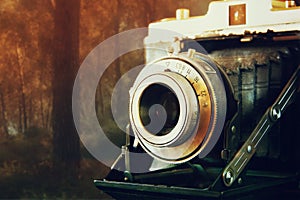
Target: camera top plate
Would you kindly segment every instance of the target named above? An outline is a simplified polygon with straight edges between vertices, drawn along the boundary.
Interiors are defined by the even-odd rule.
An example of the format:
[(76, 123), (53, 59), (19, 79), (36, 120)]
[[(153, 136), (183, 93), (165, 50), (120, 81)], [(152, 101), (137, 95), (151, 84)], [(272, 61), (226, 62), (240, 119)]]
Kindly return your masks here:
[[(300, 29), (300, 6), (285, 8), (272, 8), (272, 1), (268, 0), (253, 0), (249, 1), (241, 0), (231, 0), (227, 1), (214, 1), (210, 3), (207, 14), (202, 16), (186, 17), (183, 19), (170, 18), (149, 24), (149, 35), (145, 40), (145, 44), (164, 41), (172, 41), (174, 37), (181, 37), (193, 39), (200, 38), (223, 36), (242, 35), (246, 33), (266, 33), (270, 31), (277, 32), (295, 31)], [(157, 30), (170, 30), (174, 32), (174, 34), (160, 35), (157, 34)]]

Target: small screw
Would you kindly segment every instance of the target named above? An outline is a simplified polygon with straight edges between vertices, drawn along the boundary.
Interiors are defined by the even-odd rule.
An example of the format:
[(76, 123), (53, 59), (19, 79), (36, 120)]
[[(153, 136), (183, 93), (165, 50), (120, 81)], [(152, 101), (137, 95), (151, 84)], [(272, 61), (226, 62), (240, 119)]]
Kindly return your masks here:
[(233, 180), (233, 175), (231, 171), (227, 171), (225, 174), (225, 180), (224, 178), (225, 184), (230, 185), (232, 184)]
[(233, 125), (231, 128), (231, 132), (234, 133), (236, 133), (236, 127)]
[(238, 184), (242, 184), (242, 178), (239, 178), (238, 180)]
[(271, 113), (271, 117), (274, 121), (278, 120), (281, 116), (281, 112), (280, 108), (276, 107), (274, 107), (273, 109), (272, 107)]
[(247, 152), (250, 153), (251, 153), (252, 149), (251, 145), (248, 145), (247, 148)]

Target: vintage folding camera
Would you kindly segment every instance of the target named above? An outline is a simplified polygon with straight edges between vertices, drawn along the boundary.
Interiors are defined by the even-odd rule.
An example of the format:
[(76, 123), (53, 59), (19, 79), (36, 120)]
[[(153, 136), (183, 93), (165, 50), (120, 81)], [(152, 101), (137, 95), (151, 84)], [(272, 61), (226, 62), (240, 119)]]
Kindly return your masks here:
[(299, 193), (300, 151), (300, 100), (299, 96), (300, 84), (300, 8), (295, 1), (240, 0), (210, 2), (207, 15), (190, 18), (188, 9), (177, 9), (175, 18), (162, 20), (149, 25), (149, 33), (145, 40), (145, 54), (147, 63), (137, 77), (130, 90), (129, 123), (127, 142), (123, 147), (123, 151), (105, 180), (95, 180), (95, 185), (100, 189), (107, 192), (116, 198), (148, 197), (151, 199), (161, 197), (165, 199), (190, 198), (263, 197), (273, 195), (281, 195), (285, 197), (293, 197)]

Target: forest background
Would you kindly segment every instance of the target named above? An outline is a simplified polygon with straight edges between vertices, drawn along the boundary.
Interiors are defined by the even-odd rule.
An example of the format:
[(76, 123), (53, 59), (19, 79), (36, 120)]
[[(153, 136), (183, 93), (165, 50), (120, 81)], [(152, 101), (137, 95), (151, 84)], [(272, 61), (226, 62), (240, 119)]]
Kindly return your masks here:
[[(103, 41), (118, 33), (140, 27), (147, 27), (149, 23), (163, 18), (174, 17), (176, 8), (189, 8), (192, 16), (205, 14), (208, 8), (208, 0), (104, 0), (0, 0), (0, 125), (0, 198), (109, 198), (104, 193), (94, 187), (92, 178), (103, 178), (110, 170), (91, 156), (79, 141), (72, 118), (72, 89), (76, 74), (80, 65), (91, 50)], [(113, 140), (118, 141), (121, 133), (113, 124), (110, 106), (110, 99), (113, 87), (120, 77), (134, 66), (144, 62), (144, 51), (136, 51), (113, 62), (106, 71), (98, 86), (96, 96), (96, 108), (100, 123), (106, 127)]]

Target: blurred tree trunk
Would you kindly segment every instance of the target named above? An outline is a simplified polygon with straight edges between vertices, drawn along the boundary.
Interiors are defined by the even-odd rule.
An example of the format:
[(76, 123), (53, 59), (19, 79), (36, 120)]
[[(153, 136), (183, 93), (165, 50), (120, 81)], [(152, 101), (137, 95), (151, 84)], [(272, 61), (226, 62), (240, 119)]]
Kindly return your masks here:
[(33, 101), (32, 96), (33, 94), (31, 90), (29, 96), (28, 94), (27, 103), (27, 112), (26, 110), (27, 116), (27, 127), (35, 126), (36, 124), (36, 126), (39, 125), (35, 123), (35, 121), (33, 113)]
[(50, 120), (54, 118), (52, 117), (53, 111), (53, 98), (52, 94), (51, 96), (49, 95), (48, 97), (49, 101), (47, 105), (46, 104), (46, 108), (47, 108), (45, 112), (46, 112), (45, 122), (45, 126), (48, 130), (48, 128), (51, 129), (52, 125), (52, 120)]
[(76, 74), (79, 67), (79, 22), (80, 0), (56, 0), (54, 4), (55, 8), (54, 15), (54, 21), (55, 25), (54, 32), (54, 56), (53, 85), (53, 142), (54, 166), (63, 182), (64, 181), (69, 183), (77, 180), (80, 163), (80, 150), (79, 139), (74, 124), (72, 114), (72, 89)]
[(24, 52), (20, 46), (20, 45), (21, 44), (17, 43), (16, 51), (16, 55), (18, 67), (19, 83), (20, 98), (19, 103), (19, 114), (20, 132), (24, 132), (27, 128), (27, 119), (26, 100), (25, 89), (24, 70), (24, 59), (25, 57)]
[[(40, 126), (44, 128), (48, 128), (45, 120), (45, 114), (46, 116), (45, 112), (44, 97), (44, 91), (42, 90), (39, 94), (38, 96), (39, 100), (39, 104), (40, 120)], [(40, 69), (39, 80), (39, 88), (43, 88), (43, 84), (44, 84), (43, 82), (45, 78), (44, 75), (45, 77), (45, 72), (44, 68), (42, 68)], [(48, 101), (51, 101), (50, 97)]]
[(47, 128), (46, 127), (45, 121), (44, 106), (43, 97), (43, 93), (41, 92), (39, 95), (40, 113), (41, 123), (40, 121), (41, 127)]
[(9, 135), (8, 128), (7, 118), (6, 107), (5, 101), (3, 93), (1, 83), (0, 86), (0, 101), (1, 111), (1, 115), (2, 121), (1, 119), (1, 124), (3, 127), (5, 135), (7, 136)]
[[(120, 13), (122, 13), (124, 12), (123, 7), (122, 0), (117, 0), (117, 5), (118, 15), (115, 16), (115, 20), (114, 29), (116, 33), (117, 34), (121, 32), (120, 27), (120, 17), (121, 19)], [(120, 63), (120, 59), (116, 59), (115, 64), (116, 62), (115, 69), (115, 75), (117, 79), (120, 79), (121, 77)], [(117, 58), (120, 56), (120, 52), (119, 45), (120, 47), (119, 35), (116, 35), (115, 46), (115, 54)]]

